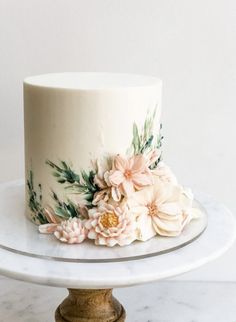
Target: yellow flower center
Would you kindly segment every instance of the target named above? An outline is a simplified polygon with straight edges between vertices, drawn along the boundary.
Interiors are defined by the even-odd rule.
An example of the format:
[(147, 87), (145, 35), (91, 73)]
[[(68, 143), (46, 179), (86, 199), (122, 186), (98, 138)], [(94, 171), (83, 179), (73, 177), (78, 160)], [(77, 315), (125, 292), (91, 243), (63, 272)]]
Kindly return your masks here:
[(151, 204), (147, 206), (147, 207), (149, 211), (149, 215), (152, 216), (153, 216), (157, 215), (158, 211), (158, 207), (154, 204)]
[(106, 213), (102, 215), (100, 219), (100, 222), (104, 228), (108, 228), (117, 227), (117, 226), (119, 222), (118, 216), (114, 213)]

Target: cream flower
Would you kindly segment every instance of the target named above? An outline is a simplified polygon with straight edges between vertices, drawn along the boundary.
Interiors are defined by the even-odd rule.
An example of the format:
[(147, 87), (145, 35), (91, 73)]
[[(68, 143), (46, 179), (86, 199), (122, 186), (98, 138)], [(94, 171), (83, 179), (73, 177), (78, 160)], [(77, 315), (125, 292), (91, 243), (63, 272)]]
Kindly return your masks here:
[(159, 179), (159, 180), (163, 182), (167, 182), (171, 183), (175, 185), (177, 185), (177, 180), (175, 176), (171, 170), (164, 162), (160, 162), (156, 168), (152, 171), (153, 175)]
[(83, 222), (81, 219), (74, 217), (62, 222), (60, 225), (58, 225), (54, 233), (55, 237), (61, 241), (62, 242), (70, 244), (77, 244), (81, 243), (86, 239), (87, 235), (87, 231), (83, 224)]
[(182, 194), (182, 188), (168, 183), (161, 183), (147, 188), (135, 193), (127, 200), (127, 204), (130, 210), (130, 213), (137, 217), (137, 231), (138, 239), (144, 241), (152, 237), (156, 234), (163, 236), (179, 236), (185, 226), (192, 218), (190, 210), (191, 208), (192, 201)]
[(128, 215), (127, 209), (123, 209), (119, 207), (113, 207), (112, 205), (102, 202), (100, 202), (97, 208), (89, 209), (89, 215), (90, 219), (86, 221), (85, 226), (88, 230), (88, 238), (95, 240), (95, 245), (104, 245), (112, 247), (117, 244), (121, 246), (127, 245), (131, 243), (135, 240), (135, 221), (133, 217)]
[(108, 185), (106, 181), (106, 178), (104, 178), (105, 173), (109, 172), (112, 168), (112, 158), (108, 156), (106, 158), (104, 155), (104, 157), (100, 159), (96, 159), (93, 163), (93, 167), (96, 174), (94, 178), (94, 183), (101, 189), (106, 189)]
[(109, 176), (109, 180), (112, 186), (117, 187), (122, 194), (126, 196), (130, 196), (134, 191), (139, 190), (144, 187), (153, 184), (153, 181), (151, 172), (148, 168), (147, 164), (147, 160), (141, 153), (140, 155), (136, 155), (128, 159), (125, 158), (119, 155), (116, 156), (114, 160), (113, 169)]
[(94, 170), (96, 174), (94, 178), (94, 183), (98, 186), (100, 190), (94, 194), (94, 197), (92, 202), (95, 206), (101, 201), (107, 202), (110, 198), (111, 198), (117, 202), (121, 200), (121, 194), (118, 188), (114, 186), (110, 183), (109, 176), (109, 174), (112, 168), (112, 158), (108, 156), (101, 159), (102, 160), (97, 159), (93, 164)]

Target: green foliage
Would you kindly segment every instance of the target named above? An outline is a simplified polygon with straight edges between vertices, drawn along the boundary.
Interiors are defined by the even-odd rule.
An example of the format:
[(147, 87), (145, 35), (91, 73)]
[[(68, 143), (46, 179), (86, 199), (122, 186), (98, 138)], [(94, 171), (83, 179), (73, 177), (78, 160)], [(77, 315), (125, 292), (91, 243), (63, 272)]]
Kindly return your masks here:
[[(156, 107), (153, 113), (148, 113), (144, 123), (143, 127), (140, 131), (136, 123), (134, 123), (133, 127), (133, 131), (132, 150), (134, 155), (141, 154), (143, 154), (150, 151), (154, 149), (161, 149), (162, 145), (163, 136), (161, 135), (161, 131), (162, 125), (160, 125), (160, 130), (157, 134), (153, 133), (154, 129), (154, 125), (156, 114), (157, 109)], [(152, 165), (152, 169), (154, 169), (161, 160), (161, 155), (160, 158)]]
[(41, 224), (45, 224), (49, 222), (48, 221), (44, 214), (42, 204), (42, 189), (41, 184), (38, 184), (38, 193), (35, 189), (34, 184), (33, 172), (34, 171), (30, 170), (27, 182), (28, 197), (29, 197), (28, 201), (28, 205), (34, 215), (34, 220), (38, 220)]
[(46, 162), (47, 166), (48, 165), (54, 170), (52, 174), (56, 177), (58, 182), (62, 184), (67, 183), (72, 184), (81, 182), (80, 181), (80, 176), (75, 173), (66, 163), (67, 162), (61, 161), (60, 164), (61, 162), (61, 166), (59, 166), (52, 162), (48, 160)]
[(72, 217), (80, 217), (80, 212), (79, 214), (78, 208), (71, 200), (67, 199), (67, 202), (62, 201), (58, 198), (57, 194), (53, 191), (52, 192), (52, 197), (54, 200), (56, 204), (54, 209), (55, 213), (57, 216), (62, 218), (65, 220), (66, 220)]
[(48, 160), (45, 162), (54, 170), (53, 173), (54, 176), (60, 184), (67, 184), (64, 189), (66, 189), (72, 193), (79, 194), (83, 194), (83, 196), (86, 201), (88, 206), (91, 206), (92, 204), (93, 197), (95, 192), (98, 191), (98, 187), (94, 184), (94, 178), (95, 174), (92, 170), (87, 173), (83, 169), (80, 174), (75, 173), (68, 164), (64, 161), (60, 161), (60, 165), (56, 165), (56, 164)]
[(133, 138), (132, 145), (134, 150), (134, 154), (138, 154), (140, 150), (140, 145), (141, 145), (139, 133), (138, 128), (136, 123), (134, 123), (133, 126)]

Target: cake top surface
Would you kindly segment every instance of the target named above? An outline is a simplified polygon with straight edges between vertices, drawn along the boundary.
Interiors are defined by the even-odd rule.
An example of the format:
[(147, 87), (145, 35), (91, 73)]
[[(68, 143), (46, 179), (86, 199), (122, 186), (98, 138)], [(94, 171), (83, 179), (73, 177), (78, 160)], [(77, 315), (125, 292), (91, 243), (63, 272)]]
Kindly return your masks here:
[(24, 81), (24, 84), (40, 87), (54, 88), (86, 90), (114, 89), (125, 88), (137, 87), (154, 86), (160, 84), (161, 80), (155, 77), (146, 76), (142, 75), (131, 74), (113, 73), (101, 73), (79, 72), (67, 72), (63, 73), (53, 73), (34, 76), (27, 77)]

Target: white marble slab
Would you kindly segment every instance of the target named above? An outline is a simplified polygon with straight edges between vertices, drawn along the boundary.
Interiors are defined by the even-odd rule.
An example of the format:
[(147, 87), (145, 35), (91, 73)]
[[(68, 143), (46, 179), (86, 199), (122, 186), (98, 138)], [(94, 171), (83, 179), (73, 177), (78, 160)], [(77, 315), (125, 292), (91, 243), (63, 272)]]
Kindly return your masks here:
[[(165, 281), (132, 288), (117, 289), (113, 293), (125, 307), (127, 312), (127, 322), (236, 322), (236, 311), (235, 301), (236, 295), (236, 283), (179, 282), (169, 281)], [(66, 289), (61, 289), (24, 283), (4, 278), (0, 278), (0, 322), (50, 322), (54, 321), (54, 311), (58, 304), (64, 299), (67, 294)]]
[(13, 278), (40, 284), (62, 287), (87, 288), (99, 288), (122, 287), (151, 282), (178, 275), (187, 272), (215, 259), (224, 253), (234, 242), (236, 235), (235, 220), (231, 213), (222, 205), (213, 201), (212, 199), (202, 195), (197, 197), (205, 208), (208, 214), (208, 226), (204, 234), (194, 242), (185, 247), (170, 253), (145, 259), (122, 262), (100, 263), (77, 263), (59, 262), (52, 260), (34, 258), (17, 254), (1, 249), (0, 252), (0, 274)]

